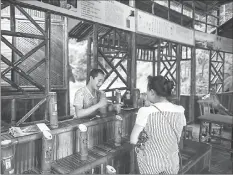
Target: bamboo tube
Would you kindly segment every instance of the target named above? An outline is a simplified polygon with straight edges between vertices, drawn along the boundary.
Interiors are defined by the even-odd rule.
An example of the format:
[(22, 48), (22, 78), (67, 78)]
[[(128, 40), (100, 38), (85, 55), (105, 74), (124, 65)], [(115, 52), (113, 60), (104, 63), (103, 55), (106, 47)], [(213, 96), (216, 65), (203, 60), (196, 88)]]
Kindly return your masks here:
[(42, 174), (46, 174), (50, 173), (51, 169), (52, 155), (52, 148), (53, 150), (52, 145), (53, 145), (52, 134), (51, 135), (50, 131), (45, 131), (43, 132), (42, 143), (42, 149), (41, 164), (41, 168)]
[(116, 115), (115, 128), (115, 146), (121, 146), (121, 142), (122, 132), (122, 118), (118, 115)]
[(56, 92), (49, 92), (50, 99), (49, 102), (49, 110), (50, 124), (51, 128), (58, 128), (58, 122), (57, 107), (57, 96)]
[(88, 156), (88, 147), (87, 132), (87, 127), (85, 125), (81, 124), (79, 126), (79, 130), (81, 131), (80, 134), (80, 138), (79, 136), (80, 142), (79, 140), (80, 146), (80, 150), (81, 160), (87, 160)]

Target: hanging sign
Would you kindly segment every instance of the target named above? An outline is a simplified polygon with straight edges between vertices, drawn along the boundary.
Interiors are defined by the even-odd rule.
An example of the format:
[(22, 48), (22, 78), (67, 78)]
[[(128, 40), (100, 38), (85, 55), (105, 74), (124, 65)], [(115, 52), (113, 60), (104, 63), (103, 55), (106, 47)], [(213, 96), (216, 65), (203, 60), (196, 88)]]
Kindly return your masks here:
[(137, 25), (136, 32), (161, 38), (184, 44), (190, 45), (194, 45), (194, 31), (191, 29), (186, 28), (182, 26), (169, 21), (159, 17), (137, 10), (136, 16), (137, 20)]
[(84, 19), (102, 24), (107, 25), (121, 29), (130, 31), (135, 32), (135, 12), (134, 8), (133, 8), (121, 3), (114, 0), (73, 0), (68, 2), (64, 4), (62, 2), (62, 7), (59, 7), (49, 4), (33, 0), (16, 0), (24, 4), (27, 4), (31, 6), (48, 10), (54, 12), (58, 12), (63, 15), (75, 17), (82, 19)]
[(196, 46), (197, 46), (208, 49), (217, 50), (227, 52), (233, 53), (233, 40), (228, 38), (218, 36), (214, 34), (211, 34), (198, 31), (195, 31), (195, 42)]
[(130, 31), (135, 31), (135, 25), (134, 8), (128, 6), (116, 1), (110, 0), (94, 0), (96, 1), (91, 0), (81, 1), (82, 0), (77, 0), (77, 16), (83, 19), (85, 19), (103, 24), (122, 29)]

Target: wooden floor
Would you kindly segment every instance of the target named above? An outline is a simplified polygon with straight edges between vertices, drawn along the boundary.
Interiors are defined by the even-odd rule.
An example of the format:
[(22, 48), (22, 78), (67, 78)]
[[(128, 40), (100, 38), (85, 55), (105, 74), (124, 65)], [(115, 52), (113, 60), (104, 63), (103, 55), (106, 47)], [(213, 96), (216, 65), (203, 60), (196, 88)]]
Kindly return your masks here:
[[(233, 174), (232, 170), (233, 166), (233, 164), (230, 157), (230, 153), (228, 152), (223, 151), (215, 148), (213, 148), (212, 151), (211, 168), (209, 173), (212, 174)], [(193, 124), (195, 125), (190, 125), (193, 129), (193, 140), (198, 141), (199, 133), (199, 125), (197, 124)], [(223, 134), (224, 137), (229, 138), (230, 138), (231, 134), (230, 135), (231, 131), (230, 129), (224, 129)], [(222, 141), (218, 143), (227, 147), (230, 147), (230, 142)]]

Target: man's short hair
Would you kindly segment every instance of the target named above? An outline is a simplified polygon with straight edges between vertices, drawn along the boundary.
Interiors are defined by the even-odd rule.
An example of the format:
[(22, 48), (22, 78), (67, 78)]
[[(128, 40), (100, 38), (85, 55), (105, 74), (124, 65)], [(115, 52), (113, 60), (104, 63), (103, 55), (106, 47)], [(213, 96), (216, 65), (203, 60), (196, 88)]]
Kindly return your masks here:
[(91, 76), (93, 79), (98, 76), (99, 73), (105, 75), (104, 71), (100, 69), (94, 68), (96, 69), (92, 69), (89, 74), (89, 76), (88, 83), (90, 79)]

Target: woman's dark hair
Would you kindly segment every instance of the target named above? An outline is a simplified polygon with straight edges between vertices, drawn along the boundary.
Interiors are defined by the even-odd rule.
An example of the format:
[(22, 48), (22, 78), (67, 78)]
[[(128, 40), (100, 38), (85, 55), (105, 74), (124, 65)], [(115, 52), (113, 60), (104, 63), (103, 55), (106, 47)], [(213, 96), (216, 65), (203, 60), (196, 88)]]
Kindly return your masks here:
[(148, 88), (149, 90), (153, 89), (159, 97), (160, 96), (167, 97), (171, 96), (172, 89), (174, 88), (174, 82), (160, 75), (158, 76), (148, 76)]
[(87, 82), (89, 82), (91, 76), (93, 79), (98, 76), (99, 73), (105, 75), (104, 71), (100, 69), (95, 69), (97, 68), (93, 69), (92, 69), (89, 74), (89, 78)]

